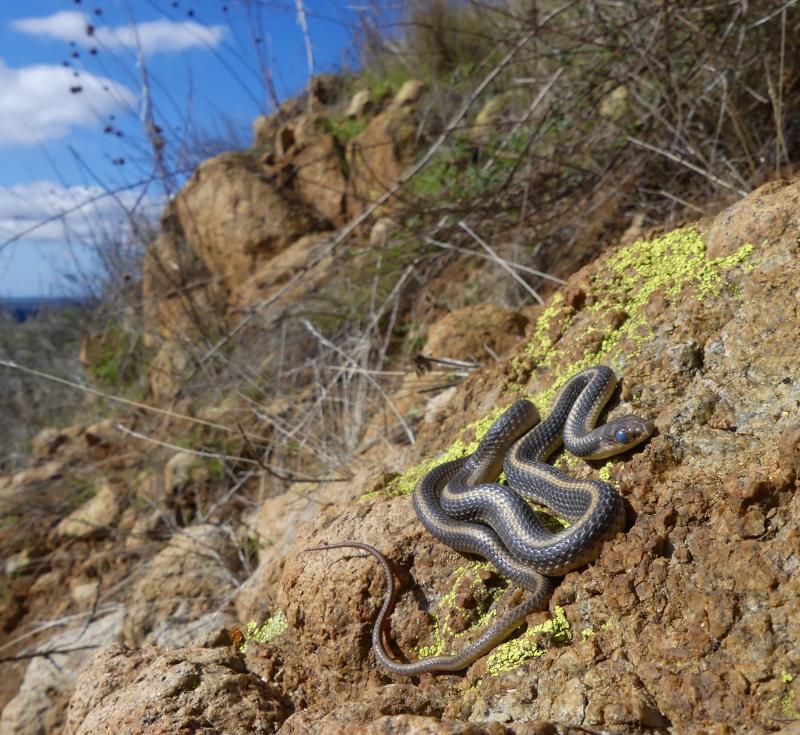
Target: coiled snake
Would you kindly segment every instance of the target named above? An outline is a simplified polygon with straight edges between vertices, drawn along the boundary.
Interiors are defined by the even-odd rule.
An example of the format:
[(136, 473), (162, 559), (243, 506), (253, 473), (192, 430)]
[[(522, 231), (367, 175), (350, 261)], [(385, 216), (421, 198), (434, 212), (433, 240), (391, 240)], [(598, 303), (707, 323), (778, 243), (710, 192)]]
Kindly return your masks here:
[[(398, 662), (389, 656), (382, 639), (395, 592), (392, 572), (385, 557), (375, 547), (357, 542), (343, 542), (304, 549), (308, 551), (353, 547), (367, 551), (382, 564), (387, 580), (387, 592), (373, 628), (372, 641), (377, 660), (395, 674), (412, 675), (430, 671), (455, 671), (463, 669), (495, 647), (523, 622), (527, 615), (546, 606), (552, 587), (546, 575), (559, 576), (596, 558), (604, 541), (614, 536), (624, 526), (624, 506), (618, 492), (604, 481), (571, 479), (545, 462), (563, 443), (572, 454), (588, 459), (606, 458), (646, 441), (656, 429), (651, 422), (630, 414), (593, 429), (617, 382), (612, 369), (599, 365), (576, 374), (563, 386), (548, 417), (540, 423), (534, 404), (524, 399), (517, 401), (495, 421), (472, 455), (438, 465), (418, 483), (411, 500), (421, 522), (434, 537), (461, 552), (480, 555), (493, 563), (501, 573), (525, 590), (523, 600), (500, 617), (476, 640), (457, 654), (436, 656), (409, 663)], [(547, 506), (554, 514), (570, 522), (569, 528), (555, 533), (544, 527), (525, 499)], [(504, 469), (508, 486), (494, 482)]]

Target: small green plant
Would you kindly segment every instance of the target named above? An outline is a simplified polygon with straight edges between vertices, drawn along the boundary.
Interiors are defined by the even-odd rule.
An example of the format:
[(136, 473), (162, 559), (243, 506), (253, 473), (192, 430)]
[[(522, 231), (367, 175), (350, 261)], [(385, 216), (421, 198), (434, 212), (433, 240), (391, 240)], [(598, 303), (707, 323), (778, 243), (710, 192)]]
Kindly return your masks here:
[(367, 123), (366, 119), (354, 118), (349, 118), (341, 119), (326, 116), (318, 118), (318, 123), (321, 129), (333, 136), (340, 145), (343, 145), (355, 138), (366, 129)]

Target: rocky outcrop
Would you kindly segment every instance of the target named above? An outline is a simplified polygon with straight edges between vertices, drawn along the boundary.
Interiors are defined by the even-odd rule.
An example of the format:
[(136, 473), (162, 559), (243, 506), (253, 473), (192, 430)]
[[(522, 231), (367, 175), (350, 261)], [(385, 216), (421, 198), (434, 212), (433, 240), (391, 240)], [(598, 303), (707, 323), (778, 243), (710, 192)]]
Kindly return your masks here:
[(75, 685), (78, 674), (86, 668), (98, 649), (117, 639), (121, 627), (122, 615), (120, 611), (89, 623), (60, 633), (50, 638), (48, 645), (52, 655), (34, 658), (27, 668), (18, 694), (4, 707), (0, 716), (0, 735), (39, 735), (46, 732), (61, 732), (66, 708)]
[(224, 639), (216, 644), (212, 639), (208, 646), (162, 652), (152, 648), (132, 650), (119, 647), (105, 648), (80, 677), (76, 694), (71, 700), (63, 732), (67, 735), (89, 735), (128, 732), (147, 733), (168, 732), (179, 733), (196, 731), (265, 733), (274, 731), (288, 714), (280, 693), (246, 670), (241, 655), (231, 649)]
[(258, 261), (275, 255), (301, 236), (318, 228), (310, 211), (301, 202), (288, 200), (282, 191), (269, 183), (250, 157), (241, 154), (227, 153), (205, 161), (199, 166), (186, 186), (176, 197), (175, 210), (182, 231), (193, 251), (198, 254), (211, 273), (219, 274), (229, 290), (234, 290), (251, 272)]
[[(624, 241), (576, 274), (547, 304), (521, 313), (482, 303), (465, 306), (463, 264), (453, 261), (421, 305), (412, 340), (433, 356), (478, 361), (485, 366), (459, 373), (419, 361), (420, 372), (399, 376), (383, 414), (374, 414), (350, 466), (323, 482), (265, 482), (286, 471), (268, 452), (277, 431), (307, 440), (283, 419), (288, 406), (307, 400), (301, 375), (299, 393), (226, 395), (197, 414), (212, 423), (195, 427), (189, 441), (226, 453), (225, 463), (136, 438), (114, 421), (42, 432), (34, 441), (31, 467), (0, 479), (0, 510), (13, 519), (0, 538), (8, 591), (0, 600), (0, 626), (14, 635), (0, 688), (3, 732), (59, 732), (76, 675), (95, 650), (60, 651), (56, 659), (68, 675), (49, 674), (48, 647), (69, 645), (48, 628), (61, 620), (103, 649), (79, 677), (66, 717), (66, 732), (261, 731), (343, 733), (727, 732), (771, 732), (800, 720), (800, 590), (796, 576), (800, 543), (800, 355), (795, 345), (800, 328), (800, 183), (774, 182), (707, 222), (639, 242)], [(526, 630), (461, 673), (403, 678), (384, 673), (371, 651), (371, 627), (386, 587), (380, 568), (355, 550), (305, 551), (307, 546), (351, 539), (375, 544), (390, 559), (402, 590), (391, 617), (391, 650), (403, 660), (461, 648), (517, 596), (487, 563), (467, 558), (431, 539), (414, 514), (408, 497), (416, 481), (440, 461), (468, 453), (499, 412), (521, 395), (529, 395), (544, 412), (567, 377), (595, 362), (612, 365), (623, 380), (610, 416), (633, 412), (653, 419), (659, 433), (634, 453), (597, 464), (561, 458), (560, 467), (577, 477), (603, 477), (625, 497), (627, 523), (595, 562), (560, 579), (547, 609), (529, 616)], [(177, 199), (164, 234), (147, 253), (152, 392), (161, 401), (178, 400), (181, 378), (200, 364), (192, 344), (198, 333), (213, 345), (221, 327), (210, 329), (187, 293), (197, 293), (237, 318), (322, 293), (337, 277), (339, 288), (355, 290), (369, 254), (330, 253), (328, 231), (337, 215), (359, 207), (351, 192), (379, 195), (356, 141), (372, 141), (395, 159), (374, 163), (399, 172), (411, 148), (388, 150), (413, 127), (415, 103), (394, 98), (351, 143), (348, 200), (316, 198), (298, 181), (297, 160), (319, 143), (329, 165), (340, 138), (314, 125), (322, 109), (270, 126), (271, 150), (212, 159)], [(264, 350), (248, 367), (256, 377), (278, 369), (272, 333), (251, 325)], [(374, 228), (373, 248), (392, 242), (396, 223)], [(243, 416), (269, 417), (257, 440)], [(218, 207), (224, 220), (192, 223), (195, 207), (201, 220)], [(181, 422), (182, 407), (162, 421)], [(192, 273), (192, 284), (169, 274)], [(320, 261), (311, 279), (307, 263)]]
[(132, 593), (133, 604), (128, 608), (123, 627), (124, 640), (133, 646), (152, 642), (164, 645), (179, 645), (194, 639), (210, 630), (234, 621), (225, 609), (226, 598), (230, 598), (236, 587), (236, 574), (239, 564), (233, 540), (225, 528), (211, 525), (195, 525), (173, 535), (166, 547), (154, 557), (147, 571), (134, 587)]
[[(798, 421), (800, 354), (789, 346), (800, 329), (800, 256), (794, 204), (800, 184), (768, 187), (738, 206), (746, 233), (730, 228), (716, 259), (706, 256), (703, 238), (731, 216), (614, 250), (572, 278), (530, 329), (524, 348), (494, 369), (477, 373), (460, 387), (439, 428), (482, 418), (483, 393), (501, 388), (500, 408), (524, 391), (544, 408), (559, 384), (582, 366), (605, 361), (622, 373), (621, 403), (611, 414), (638, 413), (655, 419), (659, 434), (643, 449), (599, 468), (571, 462), (568, 471), (580, 477), (607, 476), (627, 498), (628, 524), (591, 567), (567, 574), (545, 612), (530, 617), (528, 632), (470, 667), (464, 676), (422, 676), (425, 704), (410, 704), (407, 714), (431, 709), (443, 716), (473, 722), (541, 719), (583, 728), (631, 732), (649, 728), (691, 731), (728, 724), (766, 733), (778, 722), (796, 718), (800, 592), (793, 574), (800, 530)], [(327, 507), (305, 529), (285, 561), (279, 601), (289, 626), (261, 649), (268, 663), (249, 657), (250, 665), (295, 695), (309, 714), (330, 712), (330, 703), (350, 697), (368, 701), (401, 679), (384, 674), (370, 653), (370, 630), (384, 591), (382, 572), (368, 559), (347, 550), (301, 554), (305, 545), (356, 539), (377, 545), (393, 562), (404, 588), (392, 618), (392, 638), (402, 655), (412, 660), (425, 650), (462, 648), (487, 613), (499, 581), (491, 567), (467, 561), (431, 539), (416, 520), (405, 493), (431, 464), (426, 462), (357, 502)], [(467, 451), (476, 430), (467, 427), (449, 454)], [(741, 214), (749, 205), (754, 213), (771, 211), (758, 228)], [(452, 685), (461, 685), (463, 694), (452, 697)]]

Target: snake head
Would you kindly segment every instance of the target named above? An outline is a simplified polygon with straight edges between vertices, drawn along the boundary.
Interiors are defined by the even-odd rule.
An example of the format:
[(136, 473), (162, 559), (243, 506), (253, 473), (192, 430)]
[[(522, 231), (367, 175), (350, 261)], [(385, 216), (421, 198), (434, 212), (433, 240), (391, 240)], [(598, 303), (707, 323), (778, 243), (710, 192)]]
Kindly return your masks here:
[(653, 422), (634, 415), (627, 415), (615, 419), (602, 426), (602, 435), (601, 448), (590, 457), (594, 459), (604, 458), (624, 452), (640, 444), (648, 439), (655, 433), (656, 429)]

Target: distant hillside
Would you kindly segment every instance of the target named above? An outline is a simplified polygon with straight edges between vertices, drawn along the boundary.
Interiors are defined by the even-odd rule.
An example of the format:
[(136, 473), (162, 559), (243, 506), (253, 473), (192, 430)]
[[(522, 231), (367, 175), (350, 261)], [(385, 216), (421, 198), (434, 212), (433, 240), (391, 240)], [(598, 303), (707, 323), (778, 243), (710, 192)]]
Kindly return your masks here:
[(67, 306), (80, 306), (85, 304), (82, 300), (71, 297), (22, 297), (20, 298), (0, 298), (0, 313), (10, 313), (16, 322), (21, 322), (44, 311), (51, 311)]

